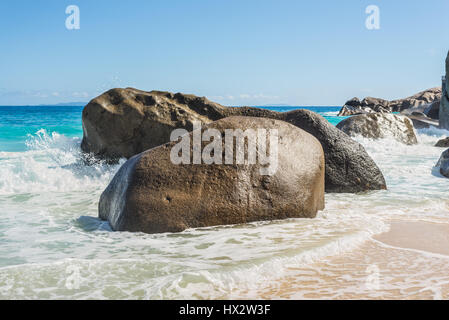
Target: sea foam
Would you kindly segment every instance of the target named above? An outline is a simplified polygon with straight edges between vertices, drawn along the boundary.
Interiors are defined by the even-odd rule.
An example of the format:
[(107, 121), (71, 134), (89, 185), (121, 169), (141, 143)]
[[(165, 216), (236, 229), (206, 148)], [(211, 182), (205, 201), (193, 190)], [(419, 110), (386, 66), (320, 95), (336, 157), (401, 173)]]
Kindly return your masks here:
[(66, 137), (55, 132), (49, 133), (44, 130), (40, 130), (34, 135), (29, 135), (27, 142), (28, 152), (0, 152), (0, 159), (1, 163), (0, 170), (0, 195), (27, 193), (60, 192), (67, 192), (80, 191), (106, 185), (120, 165), (110, 166), (100, 161), (92, 165), (85, 165), (84, 156), (80, 150), (80, 139)]
[[(149, 235), (140, 233), (112, 232), (97, 217), (99, 196), (121, 165), (108, 165), (99, 161), (92, 165), (86, 165), (79, 149), (80, 139), (41, 130), (27, 139), (28, 151), (19, 153), (1, 152), (0, 160), (0, 200), (2, 212), (0, 221), (0, 298), (44, 298), (48, 299), (81, 298), (139, 299), (214, 298), (257, 298), (263, 296), (270, 298), (286, 297), (307, 298), (316, 296), (333, 298), (370, 297), (389, 297), (395, 294), (409, 296), (445, 280), (444, 275), (425, 271), (426, 267), (442, 270), (448, 265), (446, 260), (400, 249), (381, 247), (371, 240), (373, 235), (387, 231), (390, 219), (421, 220), (448, 223), (449, 201), (446, 196), (449, 189), (449, 180), (433, 175), (432, 170), (442, 150), (433, 146), (438, 139), (446, 135), (445, 131), (432, 129), (417, 131), (419, 144), (414, 146), (403, 145), (391, 139), (373, 140), (357, 137), (381, 169), (387, 180), (388, 190), (373, 191), (354, 195), (342, 194), (326, 194), (326, 209), (318, 214), (317, 219), (295, 219), (254, 223), (242, 225), (191, 229), (181, 233)], [(377, 262), (384, 276), (380, 292), (368, 291), (364, 286), (367, 265)], [(74, 268), (80, 268), (80, 287), (75, 290), (66, 287)], [(286, 281), (294, 287), (294, 279), (300, 281), (294, 291), (287, 294)], [(431, 290), (431, 297), (438, 296), (439, 288)], [(396, 281), (395, 275), (406, 282)]]

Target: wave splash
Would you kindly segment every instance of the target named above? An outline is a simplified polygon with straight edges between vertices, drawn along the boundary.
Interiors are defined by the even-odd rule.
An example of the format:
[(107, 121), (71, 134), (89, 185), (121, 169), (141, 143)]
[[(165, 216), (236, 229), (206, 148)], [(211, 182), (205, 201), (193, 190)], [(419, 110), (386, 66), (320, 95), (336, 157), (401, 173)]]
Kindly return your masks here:
[[(22, 261), (4, 263), (10, 267), (0, 269), (0, 297), (9, 298), (139, 298), (249, 298), (260, 297), (262, 291), (270, 291), (269, 297), (279, 297), (284, 289), (279, 281), (290, 276), (303, 279), (298, 288), (298, 294), (324, 292), (332, 286), (332, 297), (340, 297), (349, 291), (364, 294), (365, 266), (359, 268), (358, 263), (366, 261), (365, 251), (353, 250), (370, 242), (371, 235), (386, 231), (389, 219), (413, 219), (446, 222), (449, 203), (446, 199), (448, 180), (432, 176), (431, 171), (443, 149), (434, 147), (435, 141), (448, 133), (436, 129), (418, 130), (419, 145), (407, 146), (391, 139), (373, 140), (357, 137), (381, 169), (387, 180), (388, 190), (355, 195), (339, 194), (326, 194), (326, 208), (316, 219), (283, 221), (241, 226), (226, 226), (186, 231), (180, 234), (150, 235), (106, 232), (95, 219), (99, 194), (106, 186), (121, 164), (109, 165), (98, 160), (92, 165), (86, 165), (84, 156), (80, 149), (81, 139), (41, 130), (30, 136), (27, 142), (28, 151), (17, 153), (0, 153), (0, 198), (6, 199), (6, 213), (11, 217), (5, 229), (11, 244), (0, 247), (3, 257), (14, 259), (14, 248), (20, 243), (33, 249)], [(417, 268), (404, 271), (406, 277), (426, 268), (429, 261), (400, 255), (395, 251), (382, 251), (376, 247), (370, 257), (387, 257), (398, 263), (411, 260)], [(76, 293), (66, 289), (67, 268), (74, 265), (79, 267), (83, 278), (82, 290)], [(34, 193), (40, 195), (25, 205), (15, 205), (10, 194)], [(327, 279), (349, 280), (354, 286), (342, 287), (340, 283), (322, 281)], [(431, 270), (447, 270), (447, 261), (437, 262)], [(345, 260), (347, 267), (338, 260), (343, 254), (355, 254), (354, 260)], [(10, 288), (9, 279), (23, 279)], [(403, 290), (411, 289), (404, 285)]]
[[(118, 165), (109, 165), (104, 162), (89, 155), (85, 155), (80, 148), (81, 138), (71, 138), (56, 132), (48, 132), (42, 128), (33, 135), (29, 135), (26, 144), (28, 151), (24, 152), (0, 152), (0, 177), (0, 195), (29, 193), (82, 191), (93, 188), (104, 187), (111, 179), (120, 165), (125, 161), (122, 160)], [(87, 161), (91, 164), (86, 165)]]

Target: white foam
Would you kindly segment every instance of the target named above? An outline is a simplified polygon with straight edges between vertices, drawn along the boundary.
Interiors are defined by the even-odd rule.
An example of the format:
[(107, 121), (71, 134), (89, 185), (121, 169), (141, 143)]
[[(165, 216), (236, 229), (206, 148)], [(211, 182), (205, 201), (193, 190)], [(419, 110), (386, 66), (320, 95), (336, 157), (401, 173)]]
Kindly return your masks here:
[(327, 112), (319, 113), (323, 116), (331, 117), (336, 116), (334, 117), (338, 116), (339, 111), (331, 111)]
[(1, 158), (0, 175), (2, 178), (0, 181), (0, 195), (8, 195), (24, 193), (63, 192), (84, 191), (90, 188), (96, 189), (100, 186), (106, 185), (119, 166), (108, 166), (100, 162), (95, 165), (88, 166), (84, 165), (80, 148), (80, 138), (69, 138), (57, 133), (48, 134), (45, 130), (39, 130), (34, 136), (30, 136), (27, 142), (29, 149), (27, 152), (2, 152), (0, 156)]
[[(281, 244), (281, 252), (265, 262), (256, 243), (252, 246), (251, 241), (268, 242), (272, 231), (276, 230), (277, 223), (260, 225), (255, 230), (262, 228), (261, 239), (257, 238), (246, 240), (241, 244), (232, 248), (224, 248), (224, 252), (217, 252), (217, 247), (223, 246), (222, 242), (229, 233), (235, 238), (248, 236), (248, 228), (224, 227), (213, 230), (188, 230), (183, 236), (197, 236), (197, 241), (181, 242), (182, 235), (172, 237), (168, 234), (155, 236), (141, 235), (141, 245), (155, 245), (158, 241), (168, 249), (162, 256), (167, 256), (171, 250), (179, 256), (177, 260), (163, 259), (153, 254), (152, 258), (127, 258), (123, 256), (119, 259), (63, 259), (48, 263), (36, 263), (0, 268), (0, 297), (17, 298), (25, 297), (62, 299), (75, 297), (84, 299), (89, 298), (101, 299), (108, 298), (120, 298), (120, 296), (110, 295), (104, 292), (104, 288), (110, 287), (113, 293), (124, 292), (126, 297), (132, 297), (134, 292), (140, 292), (137, 297), (143, 299), (218, 298), (223, 295), (236, 298), (241, 294), (256, 297), (258, 290), (268, 284), (275, 289), (276, 281), (289, 274), (292, 268), (309, 264), (329, 256), (337, 255), (354, 249), (368, 239), (372, 234), (386, 230), (386, 224), (364, 221), (370, 224), (370, 230), (350, 233), (341, 237), (329, 234), (319, 242), (320, 246), (309, 244), (290, 249)], [(81, 288), (77, 291), (66, 290), (67, 270), (72, 270), (74, 265), (79, 271)], [(229, 256), (230, 260), (223, 268), (212, 267), (211, 258), (218, 254)], [(303, 229), (302, 221), (294, 218), (290, 223), (285, 221), (278, 224)], [(138, 245), (136, 240), (125, 237), (121, 239), (125, 247)], [(201, 242), (209, 242), (218, 239), (213, 247), (202, 249), (197, 248)], [(308, 240), (319, 237), (321, 229), (309, 230)], [(204, 249), (205, 253), (200, 259), (204, 262), (195, 264), (193, 259)], [(44, 280), (47, 272), (51, 273), (52, 286)], [(246, 254), (236, 251), (240, 247), (247, 248)], [(10, 278), (16, 278), (13, 291), (10, 282)], [(318, 218), (318, 224), (326, 223), (325, 218)], [(304, 234), (298, 234), (302, 241), (306, 240)], [(289, 249), (282, 254), (282, 248)], [(293, 232), (285, 238), (293, 237)], [(190, 254), (191, 258), (183, 256)]]
[[(326, 194), (326, 209), (314, 219), (295, 219), (235, 226), (223, 226), (188, 230), (182, 233), (150, 235), (138, 233), (112, 232), (97, 217), (99, 196), (119, 167), (100, 163), (92, 166), (84, 166), (79, 149), (80, 140), (40, 131), (28, 141), (28, 152), (0, 153), (0, 207), (0, 258), (0, 298), (181, 298), (258, 297), (261, 289), (279, 290), (280, 280), (289, 275), (295, 268), (313, 265), (353, 252), (370, 241), (372, 235), (386, 231), (390, 219), (423, 220), (448, 223), (449, 200), (446, 195), (449, 190), (449, 180), (433, 175), (432, 171), (442, 151), (432, 145), (448, 132), (433, 129), (418, 131), (419, 145), (407, 146), (391, 139), (377, 140), (358, 138), (386, 176), (388, 190), (353, 195), (341, 194)], [(80, 290), (68, 290), (65, 285), (68, 275), (66, 271), (69, 266), (80, 266), (83, 280)], [(364, 289), (357, 284), (352, 287), (320, 289), (330, 296), (338, 297), (351, 290), (364, 293)], [(303, 277), (308, 280), (321, 281), (320, 275), (311, 273)], [(340, 266), (329, 265), (323, 274), (337, 272)], [(428, 257), (424, 257), (418, 262), (425, 266)], [(345, 273), (348, 282), (356, 276)]]

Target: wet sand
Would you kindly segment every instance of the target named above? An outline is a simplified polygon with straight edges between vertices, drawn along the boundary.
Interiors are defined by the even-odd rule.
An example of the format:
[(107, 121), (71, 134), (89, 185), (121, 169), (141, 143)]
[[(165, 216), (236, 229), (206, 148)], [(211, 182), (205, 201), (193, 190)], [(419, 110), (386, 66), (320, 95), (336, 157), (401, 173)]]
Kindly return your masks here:
[(449, 299), (449, 224), (418, 221), (392, 221), (390, 231), (376, 236), (353, 251), (326, 259), (308, 266), (299, 266), (290, 268), (292, 275), (282, 279), (278, 283), (270, 284), (259, 293), (259, 298), (270, 299), (386, 299), (390, 300), (407, 299)]
[(422, 221), (414, 222), (393, 221), (391, 224), (390, 231), (374, 237), (374, 239), (395, 247), (419, 250), (427, 252), (440, 254), (449, 256), (449, 224), (425, 222)]

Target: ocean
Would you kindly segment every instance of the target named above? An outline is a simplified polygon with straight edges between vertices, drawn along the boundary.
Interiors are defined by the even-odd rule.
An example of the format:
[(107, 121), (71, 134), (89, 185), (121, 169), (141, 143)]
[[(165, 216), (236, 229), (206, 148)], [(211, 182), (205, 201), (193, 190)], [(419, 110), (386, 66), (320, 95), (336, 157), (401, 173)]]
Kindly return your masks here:
[[(297, 298), (449, 298), (449, 256), (385, 245), (377, 240), (376, 236), (390, 229), (391, 221), (422, 221), (449, 224), (449, 180), (442, 177), (434, 167), (443, 149), (433, 146), (439, 138), (448, 136), (449, 132), (437, 129), (424, 129), (417, 132), (419, 145), (407, 146), (389, 139), (377, 140), (357, 138), (381, 169), (387, 181), (388, 190), (353, 194), (326, 194), (326, 208), (314, 219), (296, 219), (186, 230), (182, 233), (149, 235), (140, 233), (112, 232), (107, 222), (98, 219), (98, 199), (120, 166), (101, 163), (91, 166), (83, 165), (79, 148), (82, 137), (81, 115), (82, 107), (40, 107), (0, 107), (0, 299), (138, 299)], [(321, 114), (334, 126), (344, 118), (336, 116), (340, 107), (306, 107)], [(264, 107), (283, 112), (301, 107)], [(379, 278), (375, 287), (368, 285), (373, 272)]]

